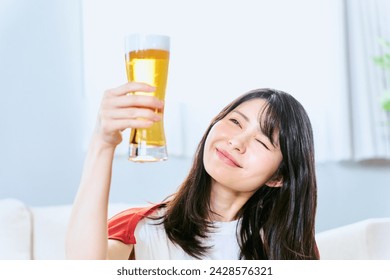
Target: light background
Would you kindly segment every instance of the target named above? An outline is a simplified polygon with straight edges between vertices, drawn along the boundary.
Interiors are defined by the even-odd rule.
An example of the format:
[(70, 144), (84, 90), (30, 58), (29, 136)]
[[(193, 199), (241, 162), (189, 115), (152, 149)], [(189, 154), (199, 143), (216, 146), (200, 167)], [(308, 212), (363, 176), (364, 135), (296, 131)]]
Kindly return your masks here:
[[(312, 119), (316, 139), (318, 183), (319, 188), (317, 226), (319, 231), (372, 217), (390, 216), (389, 196), (390, 164), (377, 162), (355, 163), (336, 160), (347, 156), (349, 152), (339, 135), (346, 129), (343, 119), (336, 119), (344, 104), (343, 93), (346, 88), (345, 54), (342, 1), (276, 0), (272, 1), (98, 1), (1, 0), (0, 8), (0, 198), (12, 197), (20, 199), (30, 205), (72, 204), (80, 178), (86, 147), (100, 97), (104, 90), (125, 82), (123, 55), (123, 37), (126, 33), (143, 31), (169, 34), (172, 38), (172, 56), (167, 99), (167, 135), (173, 155), (167, 162), (155, 164), (130, 164), (119, 151), (114, 164), (111, 201), (133, 203), (156, 202), (173, 192), (184, 178), (191, 164), (191, 154), (210, 118), (235, 96), (255, 87), (274, 87), (289, 92), (302, 102)], [(152, 3), (157, 4), (155, 8), (149, 8)]]
[(344, 113), (347, 108), (345, 103), (346, 81), (345, 37), (343, 27), (343, 6), (340, 0), (320, 1), (300, 0), (252, 1), (215, 0), (183, 1), (172, 0), (162, 1), (155, 0), (139, 1), (118, 0), (112, 1), (101, 1), (83, 0), (83, 42), (85, 90), (89, 112), (89, 127), (93, 127), (101, 93), (106, 89), (125, 82), (123, 39), (126, 34), (139, 32), (168, 34), (172, 41), (166, 115), (167, 136), (172, 154), (192, 156), (199, 139), (212, 117), (224, 106), (239, 95), (251, 89), (262, 87), (271, 87), (286, 91), (295, 96), (307, 109), (316, 130), (317, 159), (321, 161), (345, 159), (350, 155), (348, 137), (340, 139), (334, 135), (344, 135), (348, 128)]

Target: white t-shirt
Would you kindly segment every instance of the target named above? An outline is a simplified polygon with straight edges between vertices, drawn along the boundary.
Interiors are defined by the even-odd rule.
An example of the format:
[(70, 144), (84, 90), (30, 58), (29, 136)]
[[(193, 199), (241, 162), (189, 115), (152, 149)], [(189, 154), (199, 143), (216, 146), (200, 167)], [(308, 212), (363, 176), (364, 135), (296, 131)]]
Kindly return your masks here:
[[(134, 235), (136, 239), (136, 244), (134, 244), (135, 255), (135, 259), (140, 260), (148, 260), (152, 259), (163, 260), (190, 260), (195, 258), (189, 255), (179, 246), (170, 241), (165, 232), (164, 225), (162, 224), (157, 225), (155, 220), (144, 218), (137, 225), (135, 229)], [(238, 220), (228, 222), (214, 222), (215, 229), (209, 234), (210, 236), (205, 241), (205, 246), (212, 246), (207, 255), (207, 256), (202, 259), (219, 260), (238, 259), (239, 257), (240, 250), (236, 235), (239, 230), (239, 226), (237, 228)], [(159, 215), (161, 211), (157, 211), (157, 215)]]

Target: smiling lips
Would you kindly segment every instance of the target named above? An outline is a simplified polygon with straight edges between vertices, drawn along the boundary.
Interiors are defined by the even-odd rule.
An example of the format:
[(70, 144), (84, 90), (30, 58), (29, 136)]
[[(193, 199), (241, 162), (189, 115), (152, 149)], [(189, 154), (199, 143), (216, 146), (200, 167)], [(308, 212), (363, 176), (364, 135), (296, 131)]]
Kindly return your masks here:
[(242, 168), (242, 166), (227, 152), (221, 149), (216, 149), (217, 154), (220, 159), (228, 165), (232, 166), (233, 167), (237, 167)]

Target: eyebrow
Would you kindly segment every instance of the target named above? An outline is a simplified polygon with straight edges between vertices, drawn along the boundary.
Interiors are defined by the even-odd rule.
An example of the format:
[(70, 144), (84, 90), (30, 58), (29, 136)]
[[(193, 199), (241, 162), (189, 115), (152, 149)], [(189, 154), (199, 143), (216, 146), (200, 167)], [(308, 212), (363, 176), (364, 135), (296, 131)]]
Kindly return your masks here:
[(233, 110), (233, 112), (238, 113), (240, 115), (248, 122), (250, 121), (248, 117), (244, 114), (241, 112), (237, 110)]
[[(237, 110), (233, 110), (232, 112), (239, 114), (246, 122), (250, 122), (250, 120), (248, 116), (247, 116), (243, 113)], [(263, 133), (261, 128), (259, 125), (258, 129), (260, 133)]]

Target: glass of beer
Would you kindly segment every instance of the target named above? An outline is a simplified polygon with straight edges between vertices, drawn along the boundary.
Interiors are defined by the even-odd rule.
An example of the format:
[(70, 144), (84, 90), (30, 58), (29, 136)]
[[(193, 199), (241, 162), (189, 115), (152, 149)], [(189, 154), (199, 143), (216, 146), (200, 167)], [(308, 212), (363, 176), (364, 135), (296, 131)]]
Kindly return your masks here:
[[(170, 49), (170, 39), (168, 36), (147, 34), (130, 34), (125, 37), (125, 53), (127, 77), (128, 81), (145, 83), (156, 87), (156, 92), (135, 92), (130, 94), (143, 95), (151, 95), (156, 97), (161, 100), (165, 100), (166, 87), (167, 83), (169, 61)], [(155, 111), (162, 115), (162, 120), (154, 123), (151, 127), (140, 129), (131, 129), (130, 136), (129, 145), (128, 160), (136, 162), (151, 162), (167, 160), (168, 156), (164, 128), (163, 116), (164, 111), (160, 109)]]

